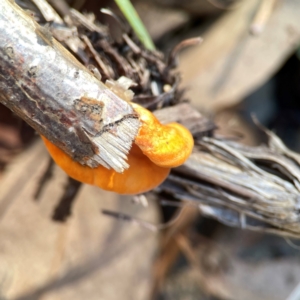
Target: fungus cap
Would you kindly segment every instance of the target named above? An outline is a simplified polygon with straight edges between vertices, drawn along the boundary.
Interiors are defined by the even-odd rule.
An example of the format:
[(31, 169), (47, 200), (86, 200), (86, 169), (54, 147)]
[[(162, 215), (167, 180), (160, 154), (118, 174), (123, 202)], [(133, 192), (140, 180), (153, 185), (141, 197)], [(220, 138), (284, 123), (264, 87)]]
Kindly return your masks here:
[(81, 182), (97, 186), (105, 190), (115, 192), (121, 194), (136, 194), (146, 192), (161, 184), (167, 177), (171, 169), (158, 166), (148, 159), (136, 145), (133, 146), (128, 155), (128, 162), (130, 167), (122, 173), (118, 173), (112, 169), (108, 169), (102, 166), (99, 166), (95, 168), (84, 166), (74, 160), (67, 154), (44, 137), (42, 137), (47, 148), (54, 161), (72, 178)]
[(141, 126), (135, 140), (135, 142), (146, 156), (158, 166), (171, 168), (176, 167), (182, 164), (187, 160), (191, 153), (194, 145), (194, 141), (190, 131), (180, 124), (178, 123), (170, 123), (165, 125), (161, 124), (155, 116), (151, 112), (137, 104), (132, 103), (133, 108), (138, 114), (141, 122)]
[(74, 160), (67, 154), (44, 137), (42, 138), (50, 154), (56, 163), (71, 177), (81, 182), (97, 186), (105, 190), (112, 191), (122, 194), (136, 194), (145, 192), (150, 190), (161, 184), (167, 177), (172, 167), (176, 167), (184, 163), (191, 153), (193, 148), (194, 142), (191, 133), (183, 126), (177, 123), (170, 123), (163, 126), (151, 112), (137, 104), (132, 103), (133, 108), (137, 113), (141, 122), (141, 126), (128, 155), (128, 163), (130, 167), (122, 173), (118, 173), (112, 169), (108, 169), (102, 166), (94, 168), (82, 165)]

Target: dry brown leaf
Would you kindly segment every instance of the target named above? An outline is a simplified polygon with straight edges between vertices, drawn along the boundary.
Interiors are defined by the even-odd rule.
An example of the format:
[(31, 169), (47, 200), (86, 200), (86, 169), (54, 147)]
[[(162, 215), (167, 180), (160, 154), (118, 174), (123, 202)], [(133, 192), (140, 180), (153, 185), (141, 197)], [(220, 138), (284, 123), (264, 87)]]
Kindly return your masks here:
[(235, 10), (229, 11), (204, 34), (204, 42), (200, 45), (188, 50), (180, 56), (180, 67), (183, 77), (182, 85), (189, 88), (187, 95), (197, 107), (205, 108), (210, 111), (217, 111), (233, 105), (242, 100), (245, 96), (268, 80), (281, 66), (284, 62), (295, 50), (300, 41), (300, 29), (299, 25), (300, 11), (300, 2), (296, 0), (279, 1), (260, 36), (253, 37), (249, 32), (254, 16), (259, 6), (259, 0), (243, 1)]

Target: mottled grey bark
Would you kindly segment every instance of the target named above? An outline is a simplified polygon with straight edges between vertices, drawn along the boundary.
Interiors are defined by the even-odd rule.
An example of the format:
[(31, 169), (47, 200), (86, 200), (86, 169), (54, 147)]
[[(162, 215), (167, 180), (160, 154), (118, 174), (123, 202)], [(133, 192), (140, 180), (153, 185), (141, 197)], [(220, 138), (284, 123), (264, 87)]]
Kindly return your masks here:
[(63, 47), (52, 37), (50, 32), (36, 23), (31, 16), (26, 13), (12, 1), (6, 0), (0, 0), (0, 102), (12, 110), (40, 133), (57, 145), (80, 163), (95, 167), (100, 164), (120, 172), (128, 167), (126, 160), (128, 152), (139, 127), (139, 121), (137, 116), (130, 105), (118, 97), (96, 78), (84, 67)]

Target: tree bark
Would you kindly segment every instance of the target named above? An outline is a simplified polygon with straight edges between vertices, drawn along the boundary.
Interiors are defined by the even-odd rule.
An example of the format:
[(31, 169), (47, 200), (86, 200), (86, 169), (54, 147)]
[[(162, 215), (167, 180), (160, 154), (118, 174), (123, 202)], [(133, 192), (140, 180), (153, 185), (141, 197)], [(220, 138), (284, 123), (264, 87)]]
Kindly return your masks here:
[(9, 108), (34, 128), (40, 134), (44, 136), (82, 164), (95, 167), (100, 164), (120, 172), (127, 168), (127, 154), (136, 135), (139, 127), (139, 121), (136, 114), (128, 103), (117, 96), (96, 78), (83, 66), (62, 46), (52, 37), (48, 29), (40, 26), (26, 13), (12, 1), (6, 0), (0, 0), (0, 102)]

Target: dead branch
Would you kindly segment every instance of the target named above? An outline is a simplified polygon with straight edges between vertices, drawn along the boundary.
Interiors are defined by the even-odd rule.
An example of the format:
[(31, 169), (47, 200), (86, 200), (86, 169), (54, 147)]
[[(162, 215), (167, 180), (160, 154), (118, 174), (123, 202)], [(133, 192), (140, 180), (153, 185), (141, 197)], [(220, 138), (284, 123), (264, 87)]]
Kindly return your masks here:
[(284, 236), (300, 238), (300, 216), (299, 212), (300, 198), (300, 155), (288, 149), (276, 135), (269, 131), (265, 131), (269, 138), (269, 144), (257, 147), (250, 147), (211, 135), (203, 136), (205, 129), (211, 128), (209, 121), (202, 115), (187, 104), (181, 104), (176, 106), (160, 110), (157, 115), (165, 122), (174, 121), (179, 121), (192, 131), (194, 136), (198, 136), (193, 154), (184, 165), (173, 170), (167, 181), (158, 188), (158, 195), (164, 199), (180, 200), (188, 204), (197, 206), (202, 215), (219, 220), (226, 225), (259, 231), (263, 231)]
[(80, 163), (94, 167), (100, 164), (120, 172), (128, 167), (126, 160), (128, 152), (139, 127), (139, 120), (130, 105), (122, 100), (100, 82), (67, 51), (53, 37), (48, 29), (37, 24), (30, 15), (21, 10), (13, 1), (3, 0), (0, 5), (0, 102), (8, 107), (40, 133), (56, 144)]

